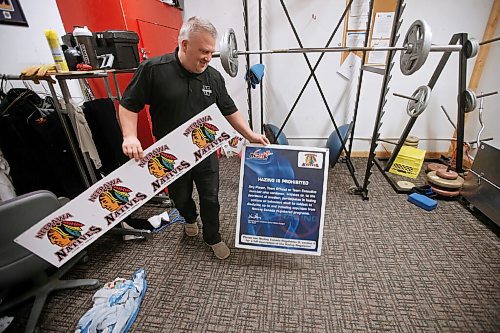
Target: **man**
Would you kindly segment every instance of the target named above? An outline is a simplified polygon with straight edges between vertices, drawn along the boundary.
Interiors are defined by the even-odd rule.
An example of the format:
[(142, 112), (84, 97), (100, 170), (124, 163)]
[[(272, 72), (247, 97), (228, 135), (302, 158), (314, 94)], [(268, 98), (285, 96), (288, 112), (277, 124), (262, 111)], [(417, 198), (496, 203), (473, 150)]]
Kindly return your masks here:
[[(158, 140), (215, 102), (221, 112), (235, 129), (251, 143), (270, 144), (265, 136), (253, 132), (245, 121), (227, 92), (222, 75), (212, 67), (208, 65), (215, 50), (217, 32), (214, 26), (206, 20), (194, 16), (185, 22), (181, 28), (178, 39), (179, 44), (174, 53), (150, 59), (141, 63), (124, 94), (119, 106), (119, 116), (123, 134), (123, 152), (128, 156), (137, 160), (143, 157), (142, 147), (137, 137), (137, 114), (145, 105), (149, 103), (154, 135)], [(219, 231), (219, 203), (218, 199), (219, 179), (219, 162), (216, 154), (212, 154), (169, 186), (169, 194), (182, 216), (186, 219), (185, 232), (187, 236), (197, 236), (199, 231), (196, 221), (198, 216), (195, 204), (192, 198), (193, 182), (195, 183), (200, 198), (200, 215), (203, 226), (203, 239), (212, 249), (217, 258), (224, 259), (230, 255), (230, 250), (222, 240)], [(210, 128), (206, 129), (209, 134)]]

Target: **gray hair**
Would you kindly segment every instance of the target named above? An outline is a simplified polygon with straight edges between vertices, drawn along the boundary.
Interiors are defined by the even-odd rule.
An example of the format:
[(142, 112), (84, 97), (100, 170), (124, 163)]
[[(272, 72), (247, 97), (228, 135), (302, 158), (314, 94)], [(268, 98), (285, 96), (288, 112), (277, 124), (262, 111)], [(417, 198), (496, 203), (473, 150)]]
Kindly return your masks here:
[(183, 23), (179, 33), (178, 39), (179, 47), (183, 39), (188, 41), (192, 33), (201, 32), (207, 32), (215, 39), (217, 39), (217, 31), (215, 27), (208, 20), (195, 16), (193, 16)]

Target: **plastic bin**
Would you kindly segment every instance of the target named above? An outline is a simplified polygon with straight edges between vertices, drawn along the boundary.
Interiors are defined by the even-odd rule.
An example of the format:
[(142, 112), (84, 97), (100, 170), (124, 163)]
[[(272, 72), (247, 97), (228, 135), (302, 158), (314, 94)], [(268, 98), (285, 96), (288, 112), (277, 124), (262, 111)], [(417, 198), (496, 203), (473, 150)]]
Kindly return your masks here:
[(113, 54), (114, 60), (112, 68), (117, 69), (127, 69), (136, 68), (139, 64), (138, 44), (139, 38), (136, 32), (120, 30), (109, 30), (95, 33), (96, 38), (97, 50), (97, 55)]

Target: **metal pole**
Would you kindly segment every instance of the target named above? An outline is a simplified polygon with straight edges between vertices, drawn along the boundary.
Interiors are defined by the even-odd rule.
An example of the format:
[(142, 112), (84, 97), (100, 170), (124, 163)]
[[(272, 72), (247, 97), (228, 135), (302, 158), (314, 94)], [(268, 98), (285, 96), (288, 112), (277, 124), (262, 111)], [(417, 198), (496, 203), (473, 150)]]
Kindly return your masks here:
[(497, 94), (499, 92), (497, 91), (494, 92), (486, 93), (481, 94), (475, 97), (478, 99), (486, 97)]
[[(245, 27), (244, 31), (245, 35), (245, 46), (247, 52), (249, 49), (249, 37), (248, 10), (248, 2), (247, 0), (243, 0), (243, 7), (244, 13), (243, 11)], [(249, 79), (247, 79), (247, 101), (248, 105), (249, 125), (250, 127), (253, 131), (252, 108), (251, 84), (251, 83)], [(249, 70), (250, 66), (250, 54), (246, 54), (245, 58), (246, 62), (246, 67), (247, 71)]]
[[(260, 118), (261, 124), (260, 129), (262, 135), (264, 132), (264, 117), (263, 96), (263, 88), (264, 80), (262, 80), (260, 84)], [(258, 7), (259, 13), (259, 48), (262, 49), (262, 0), (259, 0), (258, 3), (259, 9)], [(260, 55), (259, 56), (259, 61), (261, 65), (263, 61), (263, 57), (262, 54)]]
[[(352, 147), (354, 140), (354, 135), (357, 119), (361, 89), (363, 80), (364, 72), (362, 69), (365, 64), (366, 53), (364, 51), (361, 60), (361, 66), (359, 71), (359, 75), (357, 87), (356, 97), (353, 114), (352, 127), (349, 140), (349, 148), (346, 155), (349, 160), (351, 156)], [(368, 46), (369, 35), (369, 31), (371, 26), (373, 10), (374, 0), (370, 0), (367, 25), (365, 30), (365, 34), (364, 47)]]
[[(57, 98), (57, 94), (53, 85), (49, 80), (48, 85), (54, 100), (54, 106), (61, 122), (61, 124), (72, 153), (72, 155), (75, 161), (80, 175), (87, 189), (92, 185), (91, 184), (88, 179), (84, 168), (79, 157), (78, 151), (76, 145), (73, 140), (69, 129), (67, 123), (62, 114), (62, 109)], [(63, 95), (65, 95), (63, 86), (60, 84)], [(66, 89), (68, 89), (66, 84), (64, 83)], [(67, 102), (65, 96), (65, 102)]]
[[(276, 49), (268, 50), (235, 50), (233, 54), (235, 56), (241, 55), (256, 54), (280, 54), (303, 53), (312, 53), (335, 52), (347, 52), (370, 51), (407, 51), (409, 46), (401, 46), (397, 47), (395, 46), (391, 47), (389, 46), (387, 47), (336, 47), (314, 48), (306, 48), (302, 47), (298, 48)], [(431, 46), (430, 52), (457, 52), (462, 50), (462, 45), (445, 45), (441, 46)], [(214, 52), (211, 57), (220, 57), (220, 52)]]
[(411, 96), (408, 96), (397, 93), (393, 93), (393, 95), (399, 97), (415, 101), (415, 102), (419, 102), (419, 99)]
[(116, 76), (116, 72), (112, 72), (112, 75), (116, 90), (117, 98), (118, 101), (120, 101), (122, 97), (121, 94), (120, 90)]
[[(382, 124), (381, 120), (385, 112), (384, 108), (387, 101), (386, 96), (389, 90), (389, 83), (392, 77), (391, 72), (392, 68), (394, 65), (393, 59), (394, 55), (394, 51), (389, 51), (386, 57), (385, 69), (376, 116), (372, 134), (372, 140), (370, 146), (370, 152), (367, 163), (362, 191), (363, 200), (368, 200), (368, 189), (369, 179), (372, 173), (371, 168), (375, 162), (380, 169), (377, 158), (375, 158), (376, 150), (378, 145), (377, 140), (380, 135), (380, 128)], [(390, 45), (395, 45), (399, 37), (398, 32), (400, 26), (402, 22), (401, 17), (405, 7), (404, 0), (399, 0), (397, 5), (391, 32)]]
[[(459, 173), (463, 172), (464, 133), (465, 119), (465, 111), (466, 105), (465, 96), (465, 92), (467, 88), (467, 58), (464, 52), (460, 52), (459, 57), (458, 91), (459, 97), (458, 101), (457, 124), (457, 132), (456, 155), (456, 166), (455, 171)], [(459, 37), (461, 44), (465, 44), (468, 39), (468, 33), (461, 33)]]

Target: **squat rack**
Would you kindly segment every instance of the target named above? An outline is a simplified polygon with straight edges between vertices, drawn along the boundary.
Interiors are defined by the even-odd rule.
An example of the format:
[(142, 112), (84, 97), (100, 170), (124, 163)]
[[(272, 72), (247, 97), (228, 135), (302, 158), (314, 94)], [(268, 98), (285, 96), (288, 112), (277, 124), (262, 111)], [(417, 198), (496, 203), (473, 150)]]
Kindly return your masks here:
[[(344, 160), (357, 190), (361, 187), (356, 175), (356, 171), (351, 159), (351, 153), (354, 131), (358, 113), (359, 96), (359, 92), (362, 81), (363, 71), (360, 71), (355, 105), (354, 114), (345, 138), (343, 138), (337, 125), (315, 72), (326, 52), (322, 52), (313, 67), (306, 53), (302, 53), (309, 69), (310, 73), (293, 104), (276, 134), (276, 139), (281, 134), (297, 105), (309, 82), (313, 79), (317, 87), (339, 140), (344, 154)], [(346, 16), (354, 0), (350, 0), (343, 12), (327, 42), (325, 48), (329, 47), (339, 28)], [(283, 0), (279, 0), (291, 29), (300, 47), (304, 48), (300, 38), (286, 6)], [(365, 32), (364, 48), (367, 48), (369, 36), (368, 32), (371, 24), (374, 0), (370, 0), (367, 25)], [(264, 124), (263, 97), (263, 80), (260, 85), (260, 123), (261, 133), (263, 132)], [(262, 1), (258, 0), (259, 22), (259, 48), (262, 49)], [(247, 8), (248, 4), (246, 0), (243, 0), (244, 8), (246, 47), (248, 52), (248, 12)], [(365, 200), (368, 199), (367, 190), (354, 192), (360, 194)], [(251, 112), (251, 95), (248, 88), (248, 97), (250, 110)], [(366, 51), (363, 51), (362, 66), (364, 66)], [(249, 66), (249, 57), (246, 53), (247, 70)], [(262, 52), (259, 56), (260, 63), (262, 63)], [(347, 147), (347, 140), (349, 140), (349, 146)]]

